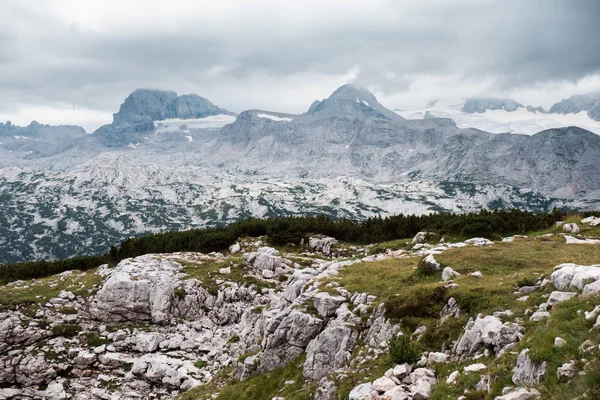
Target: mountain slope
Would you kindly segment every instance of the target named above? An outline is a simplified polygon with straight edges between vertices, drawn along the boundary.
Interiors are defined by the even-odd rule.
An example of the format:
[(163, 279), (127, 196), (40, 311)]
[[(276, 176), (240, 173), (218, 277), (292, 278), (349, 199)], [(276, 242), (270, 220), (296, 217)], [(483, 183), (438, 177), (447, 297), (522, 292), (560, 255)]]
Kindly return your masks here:
[(112, 123), (101, 127), (92, 135), (107, 147), (118, 147), (139, 141), (140, 135), (154, 130), (156, 121), (171, 119), (195, 119), (218, 115), (234, 115), (231, 112), (216, 106), (207, 99), (194, 94), (178, 96), (175, 92), (158, 90), (138, 89), (128, 96), (122, 104), (118, 113), (114, 114)]
[(575, 95), (567, 99), (563, 99), (562, 101), (555, 104), (550, 108), (550, 113), (568, 114), (581, 112), (582, 111), (587, 111), (588, 116), (595, 121), (600, 121), (600, 93), (593, 93), (595, 94)]

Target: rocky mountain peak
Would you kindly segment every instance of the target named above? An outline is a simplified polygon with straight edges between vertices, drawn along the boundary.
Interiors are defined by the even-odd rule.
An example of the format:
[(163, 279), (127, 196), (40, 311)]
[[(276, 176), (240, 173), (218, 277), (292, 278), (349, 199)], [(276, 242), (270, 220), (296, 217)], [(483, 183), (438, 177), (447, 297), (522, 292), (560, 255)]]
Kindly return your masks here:
[(177, 99), (177, 95), (174, 91), (169, 91), (150, 89), (137, 89), (129, 95), (121, 106), (119, 112), (113, 115), (113, 124), (130, 123), (149, 119), (153, 121), (158, 120), (162, 120), (167, 118), (167, 109), (168, 105)]
[(345, 84), (340, 87), (333, 92), (329, 97), (329, 99), (342, 99), (364, 104), (368, 106), (378, 104), (376, 97), (365, 87), (353, 84)]
[(325, 117), (340, 116), (349, 116), (363, 118), (377, 118), (388, 119), (394, 121), (400, 121), (405, 120), (397, 114), (380, 104), (374, 94), (364, 87), (352, 84), (345, 84), (337, 89), (326, 99), (322, 101), (315, 101), (310, 107), (307, 114), (313, 116)]
[(106, 147), (116, 147), (136, 142), (138, 134), (146, 133), (155, 129), (154, 122), (173, 118), (186, 119), (197, 119), (215, 115), (235, 115), (229, 111), (215, 105), (207, 99), (195, 94), (190, 94), (178, 96), (176, 92), (153, 89), (137, 89), (127, 97), (121, 106), (119, 112), (113, 115), (113, 123), (99, 128), (94, 134)]
[(587, 111), (588, 116), (595, 121), (600, 121), (600, 92), (594, 93), (580, 95), (574, 95), (555, 104), (551, 107), (549, 112), (552, 113), (565, 114), (578, 113), (582, 111)]

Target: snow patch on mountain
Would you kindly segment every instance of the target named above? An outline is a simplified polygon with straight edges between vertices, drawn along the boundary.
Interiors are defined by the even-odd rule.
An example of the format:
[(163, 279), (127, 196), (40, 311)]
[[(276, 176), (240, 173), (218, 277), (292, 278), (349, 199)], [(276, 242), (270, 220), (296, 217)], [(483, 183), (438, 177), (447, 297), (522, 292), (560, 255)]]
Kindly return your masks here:
[(279, 122), (288, 122), (292, 121), (292, 118), (286, 117), (279, 117), (275, 115), (263, 113), (258, 113), (256, 116), (260, 118), (267, 119)]
[(209, 116), (204, 118), (194, 119), (185, 119), (177, 118), (155, 121), (154, 124), (157, 130), (157, 133), (164, 133), (177, 132), (188, 133), (192, 130), (203, 129), (219, 129), (226, 125), (235, 122), (236, 117), (232, 115), (220, 114), (219, 115)]

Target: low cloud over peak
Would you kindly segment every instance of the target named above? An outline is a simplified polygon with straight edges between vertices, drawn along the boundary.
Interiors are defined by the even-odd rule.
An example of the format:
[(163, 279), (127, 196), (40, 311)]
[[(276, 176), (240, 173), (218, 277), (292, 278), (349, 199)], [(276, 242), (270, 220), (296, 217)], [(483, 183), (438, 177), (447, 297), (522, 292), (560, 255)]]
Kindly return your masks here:
[(598, 90), (600, 66), (600, 24), (600, 3), (593, 0), (512, 1), (464, 0), (450, 2), (439, 0), (424, 2), (380, 0), (317, 1), (227, 0), (211, 3), (176, 0), (168, 1), (122, 1), (82, 2), (71, 0), (6, 1), (2, 3), (3, 24), (0, 28), (0, 85), (3, 95), (0, 99), (0, 120), (20, 118), (43, 120), (43, 116), (28, 115), (37, 109), (68, 110), (65, 123), (80, 122), (90, 131), (100, 124), (98, 115), (110, 115), (130, 92), (139, 87), (158, 87), (184, 93), (195, 92), (234, 112), (255, 108), (294, 112), (305, 110), (315, 99), (322, 99), (343, 83), (352, 82), (371, 88), (383, 104), (391, 108), (421, 107), (431, 100), (445, 98), (463, 99), (475, 95), (512, 97), (523, 103), (547, 106), (573, 93)]

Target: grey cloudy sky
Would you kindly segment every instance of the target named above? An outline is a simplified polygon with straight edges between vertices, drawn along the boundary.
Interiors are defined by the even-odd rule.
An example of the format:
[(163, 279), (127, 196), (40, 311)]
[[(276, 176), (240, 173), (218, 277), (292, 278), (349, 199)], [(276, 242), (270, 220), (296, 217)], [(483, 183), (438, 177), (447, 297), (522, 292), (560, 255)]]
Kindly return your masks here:
[(389, 108), (418, 108), (435, 99), (456, 100), (475, 95), (510, 96), (524, 103), (547, 106), (572, 94), (600, 90), (600, 1), (594, 0), (409, 0), (220, 0), (216, 1), (152, 0), (0, 0), (0, 119), (25, 124), (34, 119), (44, 123), (76, 123), (90, 130), (110, 121), (127, 94), (139, 87), (171, 89), (181, 93), (197, 93), (236, 113), (251, 107), (297, 113), (305, 111), (313, 100), (327, 97), (336, 87), (351, 81), (368, 86)]

